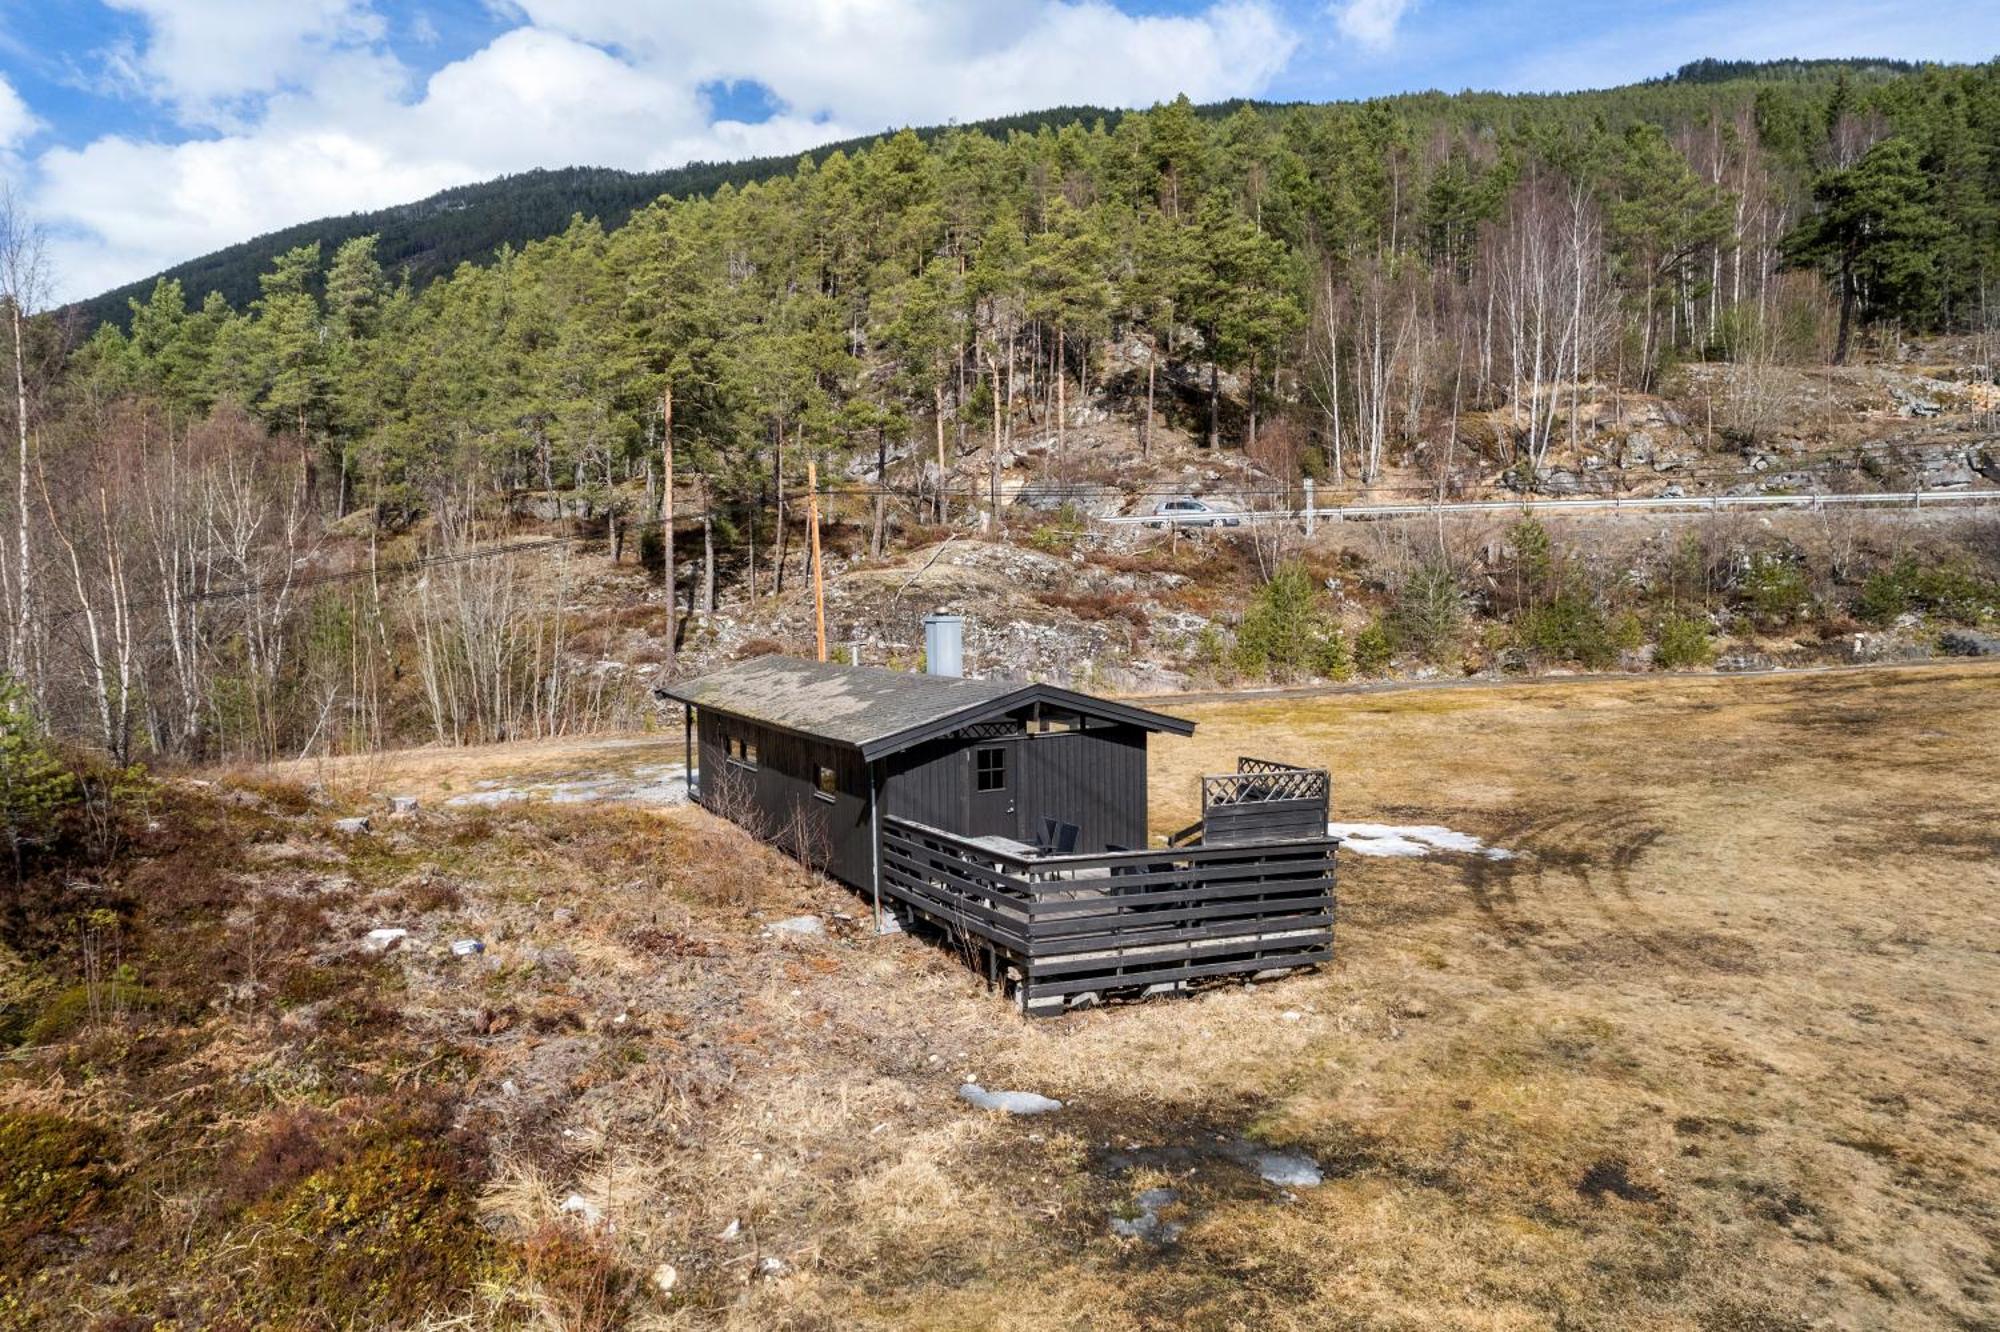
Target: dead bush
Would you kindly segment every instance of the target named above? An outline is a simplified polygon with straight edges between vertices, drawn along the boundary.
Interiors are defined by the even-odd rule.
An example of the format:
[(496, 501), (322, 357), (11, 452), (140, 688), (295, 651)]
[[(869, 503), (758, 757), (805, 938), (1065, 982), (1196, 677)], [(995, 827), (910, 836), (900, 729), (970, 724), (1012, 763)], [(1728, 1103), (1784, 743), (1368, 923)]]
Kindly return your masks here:
[(1120, 620), (1142, 630), (1148, 625), (1148, 616), (1139, 598), (1133, 593), (1104, 591), (1072, 593), (1046, 591), (1037, 593), (1037, 600), (1048, 606), (1065, 610), (1082, 620), (1094, 622)]

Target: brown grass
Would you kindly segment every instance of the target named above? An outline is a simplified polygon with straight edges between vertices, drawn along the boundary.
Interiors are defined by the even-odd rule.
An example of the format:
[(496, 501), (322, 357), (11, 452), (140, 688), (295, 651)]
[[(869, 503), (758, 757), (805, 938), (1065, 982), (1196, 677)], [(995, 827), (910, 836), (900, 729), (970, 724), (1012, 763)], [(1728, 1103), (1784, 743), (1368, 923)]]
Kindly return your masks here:
[[(1155, 827), (1188, 821), (1195, 773), (1228, 767), (1238, 752), (1332, 764), (1341, 818), (1444, 823), (1518, 852), (1516, 859), (1343, 860), (1339, 961), (1312, 976), (1037, 1022), (1020, 1019), (947, 950), (912, 936), (873, 937), (860, 900), (694, 811), (670, 815), (525, 807), (429, 821), (346, 847), (355, 901), (385, 903), (430, 861), (456, 885), (386, 968), (402, 1094), (446, 1087), (491, 1146), (485, 1209), (500, 1259), (459, 1311), (482, 1325), (782, 1328), (1838, 1328), (1991, 1326), (1996, 1314), (1996, 1086), (1995, 828), (2000, 828), (2000, 670), (1970, 667), (1803, 678), (1663, 679), (1389, 693), (1199, 706), (1197, 738), (1160, 745), (1153, 767)], [(1309, 1151), (1327, 1182), (1288, 1195), (1231, 1156), (1244, 1139)], [(1061, 1113), (1016, 1121), (971, 1111), (953, 1092), (963, 1077), (1063, 1098)], [(1155, 1185), (1180, 1191), (1164, 1215), (1186, 1229), (1166, 1248), (1113, 1237), (1108, 1221)], [(279, 1182), (304, 1166), (275, 1131), (245, 1157)], [(828, 922), (825, 938), (773, 937), (760, 922), (810, 910)], [(488, 940), (483, 966), (439, 959), (436, 944), (464, 932)], [(555, 1211), (574, 1192), (603, 1214), (603, 1228)], [(335, 937), (373, 922), (347, 911)], [(356, 1065), (382, 1060), (354, 1035)]]

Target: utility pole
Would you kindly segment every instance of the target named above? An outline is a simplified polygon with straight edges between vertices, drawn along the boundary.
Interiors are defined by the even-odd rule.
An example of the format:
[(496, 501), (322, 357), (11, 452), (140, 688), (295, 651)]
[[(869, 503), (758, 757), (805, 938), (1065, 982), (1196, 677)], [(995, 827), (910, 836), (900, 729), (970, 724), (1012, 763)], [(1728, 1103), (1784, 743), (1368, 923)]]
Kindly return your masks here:
[(808, 459), (808, 500), (814, 603), (817, 660), (824, 663), (827, 659), (822, 561), (821, 556), (820, 524), (815, 461)]
[(666, 664), (667, 673), (671, 675), (677, 655), (678, 604), (675, 572), (673, 440), (672, 434), (673, 396), (670, 380), (662, 391), (662, 460), (663, 474), (660, 511), (665, 581), (668, 605)]

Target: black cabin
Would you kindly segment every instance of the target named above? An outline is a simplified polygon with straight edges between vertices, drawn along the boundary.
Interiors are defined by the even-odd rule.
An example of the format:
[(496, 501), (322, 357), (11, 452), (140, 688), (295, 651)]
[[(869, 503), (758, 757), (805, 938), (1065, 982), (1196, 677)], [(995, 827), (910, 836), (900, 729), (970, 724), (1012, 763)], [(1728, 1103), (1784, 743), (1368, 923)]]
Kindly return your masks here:
[(766, 655), (658, 689), (657, 695), (686, 705), (689, 788), (699, 803), (881, 901), (886, 896), (981, 948), (992, 979), (1007, 978), (1028, 1011), (1056, 1011), (1079, 995), (1180, 985), (1198, 977), (1289, 967), (1330, 958), (1333, 842), (1326, 835), (1328, 785), (1325, 772), (1243, 759), (1236, 773), (1203, 780), (1203, 822), (1148, 851), (1146, 738), (1155, 731), (1190, 736), (1193, 722), (1054, 686), (910, 673)]
[(867, 891), (874, 889), (873, 811), (967, 834), (1033, 843), (1045, 819), (1076, 826), (1076, 851), (1138, 848), (1146, 845), (1147, 735), (1158, 730), (1191, 735), (1191, 722), (1047, 685), (938, 676), (768, 656), (745, 661), (661, 691), (692, 708), (690, 765), (701, 803), (810, 858), (837, 878)]

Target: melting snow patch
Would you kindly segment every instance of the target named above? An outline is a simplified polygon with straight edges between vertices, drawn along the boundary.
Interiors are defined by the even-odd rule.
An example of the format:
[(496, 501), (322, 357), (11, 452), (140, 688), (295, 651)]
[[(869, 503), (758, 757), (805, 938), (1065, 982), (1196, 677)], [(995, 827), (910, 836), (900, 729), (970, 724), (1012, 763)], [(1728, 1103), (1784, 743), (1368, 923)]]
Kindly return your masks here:
[(1328, 835), (1342, 838), (1342, 850), (1369, 856), (1421, 857), (1439, 851), (1478, 855), (1490, 860), (1512, 859), (1513, 852), (1500, 848), (1486, 846), (1479, 838), (1438, 825), (1390, 825), (1374, 823), (1328, 823)]
[(1283, 1187), (1318, 1187), (1324, 1180), (1316, 1161), (1302, 1153), (1279, 1151), (1266, 1151), (1256, 1154), (1254, 1162), (1262, 1178), (1268, 1182)]
[(1182, 1232), (1181, 1224), (1161, 1220), (1157, 1212), (1178, 1200), (1178, 1192), (1168, 1188), (1152, 1188), (1140, 1192), (1134, 1200), (1135, 1216), (1130, 1218), (1113, 1216), (1110, 1222), (1111, 1231), (1122, 1238), (1141, 1239), (1157, 1245), (1171, 1244)]
[(1018, 1091), (989, 1091), (969, 1081), (960, 1085), (958, 1092), (960, 1097), (978, 1108), (1013, 1115), (1034, 1115), (1060, 1110), (1063, 1102), (1034, 1093)]

